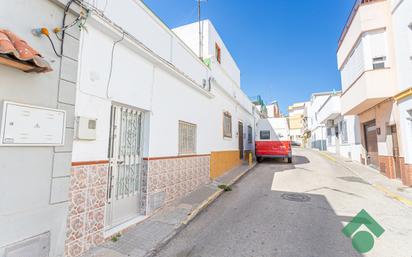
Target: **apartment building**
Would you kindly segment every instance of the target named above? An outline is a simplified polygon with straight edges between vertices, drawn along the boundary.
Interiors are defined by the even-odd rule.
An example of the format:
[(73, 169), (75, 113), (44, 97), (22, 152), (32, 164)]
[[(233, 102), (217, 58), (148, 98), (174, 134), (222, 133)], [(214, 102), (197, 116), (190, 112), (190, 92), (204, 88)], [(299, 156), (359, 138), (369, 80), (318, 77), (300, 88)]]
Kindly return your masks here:
[[(405, 43), (410, 29), (406, 13), (410, 13), (410, 1), (370, 0), (363, 0), (356, 2), (339, 41), (337, 56), (338, 64), (342, 79), (342, 87), (341, 106), (343, 115), (358, 115), (360, 124), (359, 128), (361, 136), (362, 149), (360, 155), (361, 162), (375, 168), (390, 178), (398, 178), (403, 180), (405, 184), (409, 184), (410, 176), (410, 166), (405, 163), (405, 158), (411, 150), (407, 147), (408, 115), (408, 106), (402, 103), (407, 101), (407, 96), (403, 98), (410, 86), (404, 79), (410, 77), (409, 73), (405, 69), (410, 69), (410, 62), (404, 54), (409, 48), (409, 43)], [(399, 110), (400, 106), (405, 107), (404, 111)], [(399, 95), (403, 100), (397, 101)], [(399, 118), (401, 112), (404, 119)]]
[(341, 116), (341, 92), (336, 92), (329, 95), (327, 99), (318, 111), (317, 116), (319, 123), (326, 126), (326, 150), (330, 152), (335, 153), (349, 159), (360, 162), (360, 152), (361, 148), (360, 141), (359, 120), (357, 116), (351, 115)]
[[(1, 129), (0, 162), (2, 175), (1, 186), (4, 191), (1, 208), (0, 256), (15, 256), (23, 252), (25, 256), (78, 256), (112, 235), (148, 217), (157, 209), (185, 195), (240, 164), (254, 149), (255, 125), (261, 114), (241, 89), (240, 71), (225, 44), (210, 21), (202, 21), (204, 46), (201, 57), (193, 42), (198, 42), (198, 24), (191, 24), (172, 31), (141, 1), (70, 1), (36, 0), (29, 3), (7, 2), (0, 15), (3, 26), (18, 35), (31, 46), (16, 50), (32, 49), (33, 59), (20, 60), (18, 55), (0, 53), (0, 71), (2, 110), (2, 123), (18, 126), (19, 136), (7, 130)], [(68, 26), (61, 33), (46, 35), (46, 29), (62, 28), (62, 22)], [(19, 116), (30, 117), (30, 123), (14, 122)], [(25, 18), (18, 22), (12, 17), (17, 11)], [(25, 73), (16, 68), (37, 71), (44, 73)], [(12, 40), (14, 36), (0, 30), (4, 34)], [(46, 36), (53, 40), (55, 51)]]
[(302, 137), (303, 139), (303, 120), (305, 108), (305, 103), (301, 102), (303, 103), (296, 103), (291, 106), (288, 107), (288, 121), (290, 132), (290, 136), (292, 141), (302, 144), (303, 142)]

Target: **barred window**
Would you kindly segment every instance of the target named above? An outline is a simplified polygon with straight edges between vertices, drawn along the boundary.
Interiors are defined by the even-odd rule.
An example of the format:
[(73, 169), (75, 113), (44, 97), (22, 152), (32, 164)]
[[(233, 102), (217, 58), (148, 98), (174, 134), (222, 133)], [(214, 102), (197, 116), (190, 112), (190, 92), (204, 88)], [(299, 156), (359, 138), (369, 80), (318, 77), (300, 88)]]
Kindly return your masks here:
[(346, 120), (344, 120), (340, 122), (340, 128), (341, 140), (342, 144), (347, 144), (348, 142), (347, 124)]
[(179, 121), (179, 144), (178, 148), (179, 155), (192, 154), (196, 153), (196, 144), (197, 134), (196, 129), (197, 131), (197, 125), (182, 121)]
[(332, 130), (331, 128), (327, 128), (327, 137), (328, 145), (332, 145)]
[(223, 136), (228, 138), (232, 138), (232, 117), (230, 113), (228, 112), (224, 112), (223, 119)]
[(248, 128), (248, 142), (250, 145), (253, 141), (253, 137), (252, 139), (253, 135), (252, 127), (249, 125)]

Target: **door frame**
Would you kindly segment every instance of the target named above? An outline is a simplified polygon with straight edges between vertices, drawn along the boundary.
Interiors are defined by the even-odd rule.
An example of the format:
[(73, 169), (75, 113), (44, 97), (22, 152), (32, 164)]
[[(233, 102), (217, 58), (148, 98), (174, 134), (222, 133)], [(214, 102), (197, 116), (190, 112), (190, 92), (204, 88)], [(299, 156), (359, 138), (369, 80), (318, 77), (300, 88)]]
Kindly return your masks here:
[[(145, 114), (144, 110), (131, 106), (115, 102), (112, 102), (110, 114), (110, 126), (108, 150), (109, 167), (108, 168), (107, 193), (107, 198), (105, 224), (105, 231), (111, 230), (136, 218), (142, 215), (143, 209), (142, 211), (140, 203), (145, 185), (142, 184), (144, 180), (142, 179), (143, 173), (142, 166), (143, 158), (143, 154), (145, 118)], [(128, 218), (120, 222), (114, 222), (114, 214), (116, 206), (115, 201), (120, 199), (115, 199), (116, 189), (116, 175), (119, 176), (119, 168), (126, 160), (119, 163), (119, 157), (114, 156), (116, 155), (120, 156), (120, 141), (122, 117), (122, 109), (126, 109), (128, 111), (136, 112), (137, 118), (137, 129), (139, 129), (138, 134), (138, 146), (137, 153), (138, 157), (133, 157), (136, 170), (136, 174), (137, 178), (136, 182), (139, 186), (135, 195), (131, 194), (136, 198), (136, 204), (135, 206), (137, 211), (133, 217)], [(131, 195), (128, 192), (126, 197), (122, 196), (122, 200)], [(131, 164), (130, 155), (128, 158), (129, 165)]]
[(239, 159), (243, 160), (244, 158), (244, 132), (243, 134), (244, 128), (243, 123), (242, 121), (238, 121), (238, 137), (239, 155)]
[[(375, 126), (375, 130), (376, 142), (378, 144), (376, 121), (376, 119), (374, 119), (367, 122), (362, 123), (364, 132), (364, 138), (366, 154), (365, 158), (366, 162), (366, 165), (371, 166), (376, 166), (375, 168), (379, 170), (379, 163), (375, 163), (377, 164), (371, 163), (369, 155), (368, 146), (369, 148), (369, 143), (367, 139), (367, 127)], [(378, 148), (378, 145), (377, 146)]]
[(392, 138), (392, 146), (394, 174), (396, 179), (401, 179), (402, 177), (401, 170), (400, 157), (400, 153), (398, 135), (397, 131), (398, 131), (396, 124), (389, 126)]

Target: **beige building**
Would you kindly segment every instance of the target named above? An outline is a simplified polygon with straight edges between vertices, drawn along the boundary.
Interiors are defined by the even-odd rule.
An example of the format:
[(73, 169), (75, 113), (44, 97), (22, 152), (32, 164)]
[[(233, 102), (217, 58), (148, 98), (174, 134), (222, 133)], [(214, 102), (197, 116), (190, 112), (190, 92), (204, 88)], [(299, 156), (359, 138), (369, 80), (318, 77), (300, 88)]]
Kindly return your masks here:
[[(361, 138), (361, 149), (359, 158), (364, 164), (375, 168), (390, 178), (402, 179), (405, 184), (412, 185), (412, 170), (409, 165), (405, 165), (405, 157), (412, 149), (404, 146), (405, 138), (400, 132), (401, 122), (399, 108), (394, 96), (405, 90), (405, 88), (400, 87), (398, 78), (401, 71), (398, 65), (398, 60), (405, 57), (397, 53), (395, 31), (400, 25), (408, 29), (408, 24), (394, 24), (394, 15), (409, 7), (411, 1), (387, 0), (359, 0), (356, 4), (348, 20), (340, 39), (337, 53), (338, 65), (342, 79), (342, 88), (341, 105), (342, 115), (357, 115), (359, 119), (359, 127)], [(407, 39), (404, 35), (396, 40), (404, 41)], [(409, 22), (412, 21), (408, 16)]]
[(303, 102), (301, 103), (296, 103), (291, 106), (288, 107), (288, 120), (291, 140), (299, 143), (302, 144), (303, 132), (303, 121), (305, 109), (305, 103)]

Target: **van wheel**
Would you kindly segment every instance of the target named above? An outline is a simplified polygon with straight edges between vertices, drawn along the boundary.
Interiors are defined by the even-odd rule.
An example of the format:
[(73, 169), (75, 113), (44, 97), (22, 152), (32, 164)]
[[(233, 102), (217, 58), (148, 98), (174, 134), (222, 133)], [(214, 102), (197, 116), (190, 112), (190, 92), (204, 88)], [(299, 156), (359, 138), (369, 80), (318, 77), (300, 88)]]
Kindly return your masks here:
[(261, 157), (257, 157), (257, 162), (260, 163), (262, 162), (263, 158)]
[(288, 157), (288, 163), (292, 163), (292, 157)]

